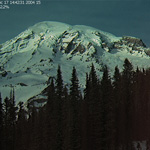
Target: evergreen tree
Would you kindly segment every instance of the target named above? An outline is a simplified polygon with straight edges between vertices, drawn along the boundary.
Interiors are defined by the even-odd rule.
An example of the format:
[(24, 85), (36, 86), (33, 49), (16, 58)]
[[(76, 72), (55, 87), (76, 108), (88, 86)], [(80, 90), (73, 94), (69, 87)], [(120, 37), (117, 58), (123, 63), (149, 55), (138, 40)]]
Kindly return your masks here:
[(113, 86), (116, 91), (120, 86), (121, 78), (121, 74), (118, 68), (119, 67), (115, 67), (114, 77), (113, 80), (114, 78)]
[(113, 150), (115, 149), (114, 144), (114, 124), (115, 120), (114, 115), (114, 102), (112, 94), (112, 88), (111, 79), (110, 79), (108, 70), (107, 66), (105, 66), (103, 72), (103, 76), (101, 82), (102, 98), (100, 107), (101, 113), (101, 145), (100, 149), (103, 150)]
[(63, 138), (64, 140), (63, 133), (63, 117), (64, 119), (63, 114), (63, 95), (64, 97), (63, 92), (64, 91), (63, 82), (62, 75), (60, 66), (58, 66), (57, 72), (56, 87), (56, 101), (57, 99), (56, 106), (56, 115), (55, 113), (56, 117), (57, 132), (56, 135), (56, 142), (55, 140), (56, 144), (55, 143), (56, 147), (56, 150), (62, 150), (63, 146)]
[(11, 89), (10, 98), (9, 100), (8, 97), (5, 98), (4, 103), (4, 123), (5, 127), (4, 132), (5, 142), (4, 140), (5, 145), (5, 149), (6, 149), (10, 150), (8, 149), (14, 150), (15, 148), (15, 131), (16, 133), (15, 128), (16, 124), (17, 108), (15, 105), (15, 101), (14, 88), (12, 91)]
[(37, 148), (37, 142), (38, 144), (37, 139), (37, 134), (38, 132), (37, 127), (38, 117), (38, 113), (36, 108), (33, 104), (33, 106), (29, 106), (29, 108), (28, 106), (29, 112), (28, 111), (29, 115), (27, 127), (28, 128), (27, 133), (28, 138), (27, 141), (27, 149), (30, 150), (36, 150)]
[(68, 99), (68, 95), (69, 97), (68, 93), (68, 89), (66, 85), (65, 85), (63, 93), (64, 97), (64, 101), (67, 101)]
[(10, 117), (13, 128), (15, 127), (16, 119), (17, 114), (17, 110), (18, 108), (16, 106), (15, 102), (15, 98), (14, 87), (11, 91), (10, 96)]
[(57, 73), (56, 86), (56, 93), (59, 100), (60, 98), (60, 102), (63, 96), (63, 83), (62, 74), (60, 66), (58, 66)]
[(95, 98), (97, 99), (99, 94), (99, 90), (98, 92), (99, 88), (98, 79), (96, 73), (94, 65), (92, 63), (90, 74), (89, 72), (89, 77), (87, 74), (86, 79), (86, 83), (85, 94), (85, 98), (87, 102), (88, 106), (88, 109), (89, 113), (93, 113), (94, 109), (94, 105), (96, 101)]
[(83, 134), (86, 134), (87, 140), (85, 141), (83, 141), (87, 143), (86, 149), (92, 150), (90, 149), (95, 149), (95, 150), (99, 149), (100, 145), (100, 110), (101, 92), (98, 78), (97, 77), (97, 76), (94, 65), (92, 63), (90, 74), (89, 72), (89, 76), (87, 75), (86, 83), (85, 96), (85, 102), (86, 108), (84, 107), (86, 112), (84, 112), (86, 121), (85, 121), (87, 125), (86, 129), (86, 133)]
[(15, 102), (15, 98), (14, 87), (11, 91), (10, 96), (10, 111), (9, 109), (10, 113), (9, 111), (10, 118), (11, 128), (12, 144), (12, 150), (15, 150), (15, 146), (16, 134), (15, 136), (16, 130), (16, 123), (17, 111), (18, 107), (17, 109)]
[(96, 71), (94, 65), (95, 64), (92, 64), (91, 69), (89, 76), (89, 79), (91, 83), (91, 86), (96, 86), (98, 82)]
[(89, 98), (90, 85), (88, 73), (86, 73), (86, 83), (84, 91), (84, 100), (90, 99)]
[(56, 143), (55, 144), (56, 139), (57, 127), (56, 125), (57, 121), (56, 123), (57, 117), (57, 110), (58, 112), (56, 105), (57, 107), (57, 103), (58, 103), (56, 99), (57, 98), (56, 96), (55, 89), (54, 80), (52, 79), (50, 84), (48, 88), (48, 98), (46, 106), (45, 123), (45, 130), (44, 128), (45, 140), (46, 144), (42, 146), (44, 146), (44, 150), (51, 149), (55, 149)]
[(150, 69), (147, 69), (143, 77), (144, 77), (144, 78), (143, 82), (141, 86), (141, 90), (143, 94), (142, 97), (141, 106), (142, 110), (141, 108), (142, 119), (141, 128), (142, 130), (143, 128), (143, 132), (141, 129), (141, 132), (143, 135), (143, 137), (147, 137), (145, 138), (150, 139), (150, 133), (149, 129), (150, 123), (150, 110), (149, 112), (150, 108), (149, 110), (150, 106), (150, 93), (149, 95), (150, 91), (149, 89), (150, 85)]
[[(127, 79), (126, 82), (132, 82), (133, 76), (133, 67), (129, 60), (126, 58), (124, 62), (123, 68), (124, 67), (123, 71), (123, 75), (124, 79)], [(128, 80), (129, 79), (131, 80)]]
[(73, 68), (71, 81), (70, 90), (70, 117), (71, 115), (70, 120), (70, 145), (69, 149), (76, 150), (80, 150), (81, 148), (81, 131), (79, 130), (81, 130), (80, 126), (81, 128), (80, 119), (81, 121), (80, 114), (80, 103), (81, 103), (79, 87), (79, 82), (77, 76), (76, 70), (74, 66)]
[(19, 102), (18, 104), (19, 108), (18, 106), (18, 111), (17, 115), (18, 114), (16, 126), (16, 141), (15, 146), (16, 144), (15, 149), (18, 150), (22, 150), (26, 149), (26, 145), (27, 143), (26, 139), (28, 138), (26, 134), (27, 124), (27, 113), (25, 109), (24, 108), (24, 104), (23, 102)]
[(63, 123), (63, 131), (64, 137), (63, 148), (64, 150), (68, 150), (70, 146), (70, 129), (69, 131), (70, 127), (70, 118), (71, 120), (70, 111), (70, 99), (68, 89), (66, 85), (64, 88), (63, 94), (64, 92), (63, 103), (64, 103), (63, 106), (63, 116), (64, 116), (63, 120), (64, 118)]
[(9, 130), (10, 130), (9, 126), (10, 127), (9, 111), (10, 103), (9, 105), (10, 102), (7, 96), (4, 100), (4, 128), (5, 126), (4, 131), (4, 149), (8, 149), (9, 150), (10, 148), (10, 141), (11, 139)]
[(4, 122), (4, 117), (3, 106), (2, 102), (1, 93), (0, 94), (0, 149), (3, 149), (3, 136)]
[(18, 105), (19, 105), (18, 112), (18, 116), (17, 123), (21, 123), (25, 121), (26, 121), (27, 117), (27, 113), (25, 109), (24, 108), (24, 103), (23, 102), (19, 102)]
[(146, 90), (146, 85), (147, 81), (145, 82), (144, 80), (145, 76), (143, 72), (139, 70), (139, 68), (138, 67), (135, 73), (134, 72), (133, 87), (133, 94), (132, 101), (133, 105), (132, 110), (133, 108), (132, 113), (132, 130), (133, 136), (132, 136), (136, 141), (140, 141), (142, 137), (143, 138), (145, 138), (141, 136), (146, 135), (148, 130), (147, 131), (146, 125), (143, 129), (143, 124), (146, 124), (147, 120), (145, 112), (146, 112), (146, 108), (143, 109), (142, 106), (143, 108), (143, 102), (146, 106), (147, 104), (147, 102), (146, 102), (148, 98), (144, 96), (146, 96), (147, 95), (142, 93), (146, 93), (147, 89)]
[(47, 108), (47, 111), (51, 109), (48, 108), (51, 107), (54, 105), (55, 93), (55, 89), (53, 77), (50, 84), (48, 87), (48, 98), (46, 108), (47, 106), (46, 110)]
[[(45, 130), (47, 130), (47, 126), (45, 125), (47, 125), (45, 120), (47, 119), (45, 112), (45, 111), (44, 107), (43, 107), (39, 109), (38, 117), (37, 128), (38, 132), (37, 130), (38, 134), (38, 142), (37, 140), (38, 144), (37, 142), (38, 147), (37, 145), (37, 150), (46, 150), (47, 149), (46, 144), (49, 144), (52, 142), (50, 140), (49, 143), (46, 142), (48, 141), (46, 137), (48, 135), (44, 134), (46, 133)], [(52, 138), (52, 135), (51, 136)]]
[(121, 112), (120, 106), (121, 104), (120, 98), (122, 93), (121, 88), (121, 74), (118, 68), (119, 67), (115, 67), (114, 77), (113, 80), (114, 78), (113, 85), (113, 96), (115, 105), (114, 106), (114, 112), (115, 122), (114, 126), (115, 130), (115, 148), (116, 150), (119, 149), (119, 148), (121, 145), (120, 139), (122, 135), (121, 136), (120, 121), (122, 117), (120, 112)]
[(70, 91), (70, 95), (73, 102), (73, 100), (77, 101), (80, 100), (80, 94), (79, 85), (79, 81), (77, 77), (76, 69), (74, 66), (73, 68), (71, 82)]
[[(0, 95), (0, 129), (2, 128), (4, 124), (3, 123), (3, 119), (4, 115), (3, 112), (4, 114), (3, 109), (3, 105), (1, 96), (1, 92)], [(2, 130), (0, 130), (0, 131), (1, 131)]]
[(124, 67), (122, 75), (122, 93), (123, 91), (122, 96), (122, 110), (124, 115), (122, 117), (125, 119), (122, 121), (122, 125), (124, 128), (124, 134), (123, 132), (124, 138), (124, 145), (125, 149), (130, 150), (132, 146), (131, 140), (132, 138), (131, 132), (132, 126), (132, 106), (133, 102), (132, 104), (133, 88), (133, 81), (134, 73), (132, 64), (130, 63), (128, 59), (125, 59), (124, 63)]

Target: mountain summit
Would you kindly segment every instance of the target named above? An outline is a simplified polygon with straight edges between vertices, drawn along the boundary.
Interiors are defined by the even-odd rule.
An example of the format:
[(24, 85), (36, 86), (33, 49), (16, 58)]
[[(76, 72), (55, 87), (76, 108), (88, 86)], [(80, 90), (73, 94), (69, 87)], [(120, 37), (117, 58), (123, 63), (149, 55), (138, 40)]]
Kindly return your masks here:
[(123, 37), (117, 37), (111, 34), (91, 27), (80, 25), (76, 25), (72, 26), (67, 24), (56, 22), (52, 22), (46, 21), (44, 22), (40, 22), (29, 28), (14, 38), (0, 45), (0, 91), (2, 92), (2, 96), (4, 97), (9, 94), (11, 88), (14, 87), (15, 91), (16, 99), (25, 101), (34, 96), (37, 95), (47, 87), (47, 82), (50, 77), (54, 77), (55, 79), (56, 74), (57, 66), (60, 65), (62, 69), (63, 78), (65, 83), (66, 84), (70, 83), (70, 79), (73, 66), (75, 66), (77, 70), (79, 79), (81, 84), (81, 88), (83, 88), (85, 84), (85, 73), (89, 72), (92, 62), (96, 69), (99, 76), (103, 75), (102, 74), (102, 69), (104, 65), (107, 65), (112, 74), (116, 65), (121, 69), (125, 58), (128, 58), (132, 63), (134, 67), (138, 66), (141, 68), (146, 68), (150, 67), (150, 48), (146, 48), (146, 46), (141, 39), (136, 38), (127, 36)]

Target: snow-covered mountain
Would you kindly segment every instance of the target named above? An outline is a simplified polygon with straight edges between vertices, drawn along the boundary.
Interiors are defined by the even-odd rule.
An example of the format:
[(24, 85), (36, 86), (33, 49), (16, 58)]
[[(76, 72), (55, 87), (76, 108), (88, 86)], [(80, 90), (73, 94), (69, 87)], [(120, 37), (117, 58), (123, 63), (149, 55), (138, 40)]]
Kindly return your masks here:
[(116, 65), (121, 69), (125, 58), (127, 58), (132, 62), (135, 67), (138, 66), (142, 68), (146, 68), (150, 67), (150, 48), (146, 48), (145, 44), (140, 39), (132, 37), (117, 37), (109, 33), (90, 27), (81, 25), (77, 25), (73, 26), (67, 24), (56, 22), (46, 22), (38, 23), (24, 31), (16, 37), (0, 45), (0, 90), (3, 97), (9, 94), (11, 87), (14, 87), (17, 101), (25, 101), (34, 96), (37, 95), (47, 87), (47, 82), (50, 77), (55, 77), (56, 75), (58, 65), (61, 65), (62, 72), (64, 81), (67, 85), (70, 82), (72, 67), (75, 66), (77, 70), (80, 83), (81, 83), (81, 88), (83, 88), (85, 84), (85, 72), (89, 72), (91, 64), (93, 63), (97, 70), (98, 75), (101, 76), (102, 74), (102, 69), (103, 65), (107, 65), (112, 74)]

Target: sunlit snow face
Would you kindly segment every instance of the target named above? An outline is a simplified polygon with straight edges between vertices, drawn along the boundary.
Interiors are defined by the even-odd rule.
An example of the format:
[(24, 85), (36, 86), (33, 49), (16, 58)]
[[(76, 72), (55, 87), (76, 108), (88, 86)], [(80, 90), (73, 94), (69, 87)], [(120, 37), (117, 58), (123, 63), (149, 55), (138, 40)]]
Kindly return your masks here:
[[(23, 32), (14, 38), (1, 45), (0, 58), (1, 63), (0, 78), (0, 89), (5, 95), (9, 93), (10, 87), (14, 86), (16, 91), (16, 97), (21, 97), (25, 100), (40, 93), (47, 85), (47, 80), (51, 77), (55, 78), (57, 70), (57, 66), (60, 65), (62, 66), (63, 79), (66, 84), (70, 84), (70, 78), (73, 66), (75, 66), (77, 70), (80, 83), (81, 83), (81, 88), (83, 88), (85, 84), (86, 79), (85, 73), (89, 72), (92, 62), (98, 72), (98, 76), (102, 76), (102, 69), (104, 65), (107, 65), (111, 73), (113, 74), (114, 69), (117, 65), (120, 68), (122, 68), (125, 58), (129, 58), (135, 66), (137, 65), (140, 67), (148, 67), (150, 63), (149, 57), (145, 52), (146, 48), (142, 45), (138, 45), (132, 42), (140, 42), (140, 40), (131, 37), (123, 38), (119, 38), (109, 33), (90, 27), (81, 25), (77, 25), (73, 26), (67, 24), (56, 22), (41, 22), (36, 24)], [(136, 46), (134, 49), (132, 45)], [(128, 42), (124, 41), (128, 40)], [(23, 92), (26, 91), (27, 93)]]

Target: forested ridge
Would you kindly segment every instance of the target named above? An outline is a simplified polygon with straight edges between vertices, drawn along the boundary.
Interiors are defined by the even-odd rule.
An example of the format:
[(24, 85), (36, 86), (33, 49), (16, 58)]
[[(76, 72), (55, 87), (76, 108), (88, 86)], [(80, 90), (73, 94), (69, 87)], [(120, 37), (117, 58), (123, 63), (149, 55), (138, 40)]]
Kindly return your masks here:
[(101, 79), (98, 78), (93, 64), (92, 64), (90, 73), (86, 75), (86, 84), (83, 94), (80, 90), (78, 77), (75, 66), (73, 68), (72, 73), (70, 81), (71, 81), (69, 88), (63, 82), (63, 75), (61, 72), (61, 68), (59, 65), (57, 71), (56, 80), (52, 79), (47, 89), (47, 103), (42, 107), (38, 109), (32, 105), (28, 105), (28, 107), (24, 109), (24, 103), (20, 102), (16, 104), (14, 88), (11, 90), (9, 99), (7, 96), (3, 101), (0, 97), (0, 150), (134, 150), (133, 141), (138, 141), (147, 140), (147, 150), (149, 149), (150, 129), (150, 70), (138, 69), (134, 70), (132, 65), (128, 59), (125, 59), (122, 73), (116, 66), (113, 78), (110, 77), (107, 65), (103, 69), (103, 75)]

